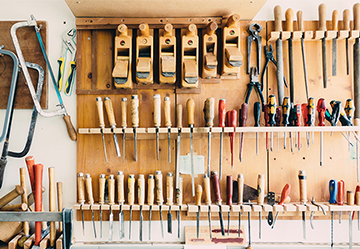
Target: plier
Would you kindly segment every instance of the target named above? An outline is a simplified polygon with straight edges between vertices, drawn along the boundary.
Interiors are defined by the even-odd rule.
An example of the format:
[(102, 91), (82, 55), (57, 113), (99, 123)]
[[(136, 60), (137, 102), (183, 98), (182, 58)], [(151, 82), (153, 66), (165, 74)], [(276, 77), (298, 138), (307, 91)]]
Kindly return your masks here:
[(255, 85), (255, 90), (257, 91), (258, 95), (258, 97), (260, 97), (262, 107), (262, 111), (264, 111), (264, 106), (265, 106), (264, 102), (264, 98), (262, 93), (263, 85), (262, 83), (261, 85), (258, 79), (259, 73), (257, 67), (252, 67), (250, 71), (250, 83), (247, 84), (247, 89), (245, 95), (245, 103), (248, 104), (249, 99), (251, 92)]
[(59, 70), (58, 75), (57, 86), (60, 92), (62, 89), (64, 78), (66, 64), (67, 56), (68, 51), (70, 53), (71, 59), (69, 66), (69, 72), (64, 91), (66, 96), (70, 96), (72, 90), (75, 73), (76, 67), (76, 30), (77, 29), (73, 28), (72, 29), (65, 31), (62, 36), (62, 46), (61, 55), (59, 59), (57, 61), (59, 65)]
[(251, 23), (249, 26), (247, 32), (248, 30), (249, 35), (247, 38), (247, 74), (251, 73), (250, 72), (250, 62), (251, 46), (253, 41), (255, 41), (257, 46), (257, 68), (260, 69), (261, 55), (261, 41), (262, 37), (258, 34), (261, 32), (262, 28), (262, 27), (260, 24), (256, 23)]
[[(267, 46), (266, 44), (264, 48), (265, 50), (266, 60), (262, 76), (261, 81), (263, 85), (264, 82), (264, 76), (268, 65), (270, 61), (277, 67), (277, 63), (274, 58), (273, 53), (273, 48), (271, 44), (270, 44), (269, 48), (271, 49), (268, 51)], [(284, 75), (283, 77), (284, 83), (287, 88), (288, 86)]]

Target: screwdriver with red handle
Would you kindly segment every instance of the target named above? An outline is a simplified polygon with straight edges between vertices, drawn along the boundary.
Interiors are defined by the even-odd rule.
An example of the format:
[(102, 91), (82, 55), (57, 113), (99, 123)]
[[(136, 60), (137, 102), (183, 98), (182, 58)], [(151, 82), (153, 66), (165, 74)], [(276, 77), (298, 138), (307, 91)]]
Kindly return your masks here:
[[(285, 200), (287, 199), (290, 193), (291, 189), (291, 185), (287, 183), (283, 188), (282, 191), (281, 195), (281, 199), (279, 203), (279, 205), (284, 205)], [(272, 224), (271, 229), (273, 229), (276, 221), (279, 214), (279, 211), (278, 211), (275, 217), (273, 225)]]
[[(318, 115), (318, 119), (319, 121), (318, 126), (325, 126), (325, 120), (326, 104), (325, 100), (322, 98), (321, 97), (318, 101), (317, 106)], [(320, 135), (320, 166), (322, 166), (323, 162), (323, 133), (321, 130)]]
[[(245, 127), (246, 125), (247, 118), (248, 112), (248, 105), (247, 103), (243, 103), (240, 110), (239, 111), (239, 126), (241, 127)], [(242, 132), (240, 132), (240, 145), (239, 158), (240, 162), (242, 161), (243, 147), (244, 137), (244, 133)]]
[[(295, 106), (296, 116), (296, 126), (300, 127), (301, 125), (301, 106), (300, 104), (296, 104)], [(300, 139), (300, 132), (298, 132), (298, 150), (300, 151), (301, 146)]]
[(233, 168), (234, 163), (233, 165), (234, 160), (233, 159), (234, 143), (235, 131), (237, 115), (237, 111), (235, 110), (231, 110), (226, 113), (227, 119), (227, 126), (230, 127), (234, 127), (234, 131), (233, 132), (229, 132), (230, 139), (231, 157), (231, 166), (232, 170)]
[(219, 179), (221, 180), (222, 171), (222, 167), (223, 149), (223, 137), (225, 124), (226, 116), (226, 100), (224, 99), (220, 99), (219, 102), (219, 108), (218, 112), (219, 118), (219, 127), (223, 128), (220, 134), (220, 150), (219, 167)]
[[(342, 206), (344, 203), (345, 186), (344, 186), (345, 184), (343, 180), (339, 180), (341, 181), (338, 181), (338, 187), (337, 200), (337, 204)], [(341, 224), (342, 212), (343, 211), (339, 211), (339, 224)]]
[[(302, 104), (301, 105), (301, 114), (302, 112), (304, 126), (308, 126), (307, 121), (308, 123), (308, 117), (307, 113), (308, 115), (307, 105), (308, 104), (304, 103)], [(309, 148), (309, 141), (308, 132), (306, 132), (307, 145)]]

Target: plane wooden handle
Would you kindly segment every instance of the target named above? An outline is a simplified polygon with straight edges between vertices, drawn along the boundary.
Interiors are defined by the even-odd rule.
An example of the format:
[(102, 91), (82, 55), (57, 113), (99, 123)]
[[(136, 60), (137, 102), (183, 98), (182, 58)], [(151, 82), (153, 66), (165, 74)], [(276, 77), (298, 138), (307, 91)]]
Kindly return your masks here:
[(307, 201), (307, 182), (306, 184), (307, 179), (305, 171), (301, 170), (299, 172), (298, 179), (299, 177), (299, 181), (300, 199), (300, 203), (301, 201), (304, 205)]
[(209, 205), (211, 204), (211, 200), (210, 183), (210, 178), (205, 174), (203, 179), (204, 183), (205, 198), (205, 202), (208, 206)]
[(319, 30), (322, 31), (326, 31), (326, 5), (322, 3), (323, 4), (320, 4), (318, 8), (319, 14)]
[(132, 127), (136, 128), (139, 127), (139, 102), (138, 95), (132, 95), (131, 98), (131, 111)]
[(211, 174), (212, 182), (216, 198), (216, 203), (217, 205), (221, 205), (222, 200), (221, 197), (221, 192), (220, 187), (219, 176), (217, 172), (218, 171), (212, 171)]
[[(54, 167), (50, 167), (48, 168), (49, 184), (49, 211), (51, 212), (55, 212), (56, 210), (56, 196), (55, 177), (55, 169)], [(56, 231), (55, 222), (50, 222), (50, 246), (53, 248), (55, 244), (56, 236)]]
[(65, 115), (64, 114), (63, 119), (66, 125), (67, 131), (69, 136), (72, 141), (76, 141), (77, 139), (77, 134), (75, 129), (71, 121), (71, 117), (69, 115)]
[(354, 25), (354, 30), (360, 30), (360, 3), (357, 3), (353, 5), (353, 9)]
[[(61, 212), (62, 212), (63, 208), (63, 183), (61, 182), (57, 182), (57, 191), (58, 207), (58, 211)], [(63, 230), (62, 223), (60, 220), (59, 225), (59, 231), (62, 232)]]
[(167, 173), (166, 184), (166, 188), (167, 192), (166, 199), (166, 205), (173, 205), (174, 187), (173, 173), (169, 172)]
[(171, 112), (170, 103), (170, 99), (169, 97), (165, 97), (164, 100), (164, 110), (165, 122), (165, 126), (167, 127), (171, 127), (172, 123), (171, 122)]
[(149, 37), (148, 36), (150, 35), (150, 31), (149, 26), (147, 23), (142, 23), (139, 25), (140, 35), (141, 36)]
[(105, 183), (106, 181), (105, 174), (100, 174), (99, 179), (99, 204), (104, 204), (104, 200), (105, 188)]
[(233, 179), (232, 175), (227, 175), (227, 190), (226, 188), (227, 192), (227, 205), (232, 205), (233, 189)]
[(35, 192), (35, 180), (33, 167), (35, 163), (35, 160), (33, 156), (29, 156), (25, 158), (25, 160), (27, 167), (30, 180), (31, 188), (31, 190), (34, 194)]
[(112, 175), (109, 175), (108, 182), (108, 189), (109, 199), (109, 203), (110, 205), (114, 205), (115, 203), (115, 180), (114, 175), (110, 174)]
[(243, 174), (239, 174), (238, 177), (237, 181), (238, 183), (238, 204), (243, 204), (243, 200), (244, 186), (244, 179)]
[(145, 201), (145, 179), (143, 174), (139, 174), (138, 179), (138, 187), (137, 191), (138, 195), (138, 204), (140, 205), (144, 205)]
[(348, 30), (349, 32), (350, 28), (350, 11), (349, 9), (345, 9), (343, 12), (343, 28), (344, 30)]
[[(26, 204), (26, 209), (23, 211), (26, 211), (28, 206), (27, 203), (28, 203), (27, 198), (27, 188), (26, 173), (26, 169), (25, 167), (21, 167), (20, 170), (20, 184), (24, 191), (24, 192), (21, 196), (22, 204)], [(27, 222), (23, 222), (23, 229), (24, 235), (29, 236), (29, 230), (30, 232), (29, 223)]]
[(212, 97), (208, 98), (207, 98), (204, 103), (204, 115), (205, 117), (206, 127), (211, 127), (215, 124), (213, 124), (214, 116), (214, 105), (215, 99)]
[(103, 102), (101, 97), (97, 97), (96, 100), (96, 105), (98, 113), (99, 120), (99, 124), (100, 128), (104, 128), (105, 127), (103, 111)]
[(182, 128), (182, 106), (181, 104), (177, 104), (176, 109), (176, 113), (177, 117), (176, 115), (177, 119), (176, 117), (177, 126), (178, 128)]
[(135, 176), (132, 174), (131, 173), (128, 177), (128, 203), (129, 205), (133, 205), (135, 200)]
[(183, 181), (182, 177), (179, 177), (178, 180), (178, 189), (176, 189), (176, 191), (175, 200), (177, 205), (182, 205), (183, 195)]
[(298, 30), (303, 32), (304, 31), (303, 18), (303, 13), (300, 9), (297, 13), (297, 20), (298, 26)]
[(112, 127), (116, 126), (114, 111), (111, 99), (109, 98), (111, 97), (105, 97), (104, 99), (104, 103), (107, 114), (109, 121), (110, 126)]
[(16, 185), (14, 190), (11, 191), (0, 199), (0, 209), (13, 200), (20, 195), (24, 193), (24, 191), (23, 189), (20, 185)]
[(294, 13), (292, 9), (290, 8), (288, 8), (285, 13), (286, 27), (286, 31), (287, 31), (293, 32), (294, 30), (293, 29), (293, 25)]
[(94, 204), (94, 201), (92, 187), (92, 179), (90, 175), (91, 174), (86, 174), (85, 177), (85, 183), (86, 191), (88, 199), (88, 203), (90, 204)]
[(203, 189), (202, 191), (202, 187), (201, 185), (197, 185), (195, 191), (195, 205), (200, 206), (201, 204), (202, 193)]
[(147, 201), (148, 205), (153, 205), (154, 203), (155, 184), (154, 175), (150, 174), (148, 177), (148, 188)]
[(259, 174), (258, 176), (257, 183), (257, 189), (258, 193), (257, 202), (258, 205), (262, 205), (264, 204), (265, 190), (265, 176), (263, 174)]
[(84, 177), (83, 173), (79, 172), (81, 173), (78, 173), (77, 177), (77, 181), (78, 197), (78, 203), (83, 204), (85, 201), (85, 196), (84, 181)]
[(127, 98), (123, 97), (125, 98), (122, 98), (121, 105), (121, 115), (122, 119), (121, 123), (121, 127), (126, 128), (127, 126)]
[(153, 109), (154, 115), (154, 126), (156, 127), (160, 127), (161, 125), (161, 99), (160, 94), (155, 94), (153, 98), (154, 110)]
[(209, 23), (208, 24), (206, 27), (206, 34), (209, 36), (213, 35), (217, 29), (218, 27), (217, 23), (213, 21)]
[(194, 126), (194, 115), (195, 107), (195, 103), (193, 99), (188, 99), (186, 104), (188, 117), (188, 125), (190, 126)]
[(333, 30), (337, 31), (338, 29), (338, 10), (334, 10), (332, 13), (332, 30)]
[(156, 171), (155, 174), (155, 180), (156, 198), (156, 202), (158, 205), (162, 205), (163, 203), (163, 193), (162, 188), (163, 190), (163, 184), (161, 171)]
[(238, 14), (234, 14), (228, 18), (227, 22), (226, 27), (237, 27), (237, 25), (240, 20), (240, 15)]
[(281, 15), (282, 11), (280, 6), (278, 5), (277, 4), (274, 8), (274, 12), (275, 26), (275, 31), (277, 31), (281, 32), (282, 30), (282, 19)]
[(194, 24), (192, 23), (188, 25), (186, 31), (186, 36), (196, 36), (196, 34), (197, 26)]
[(118, 202), (119, 204), (123, 204), (125, 200), (124, 187), (124, 175), (122, 171), (118, 171), (117, 174), (117, 188), (118, 198)]

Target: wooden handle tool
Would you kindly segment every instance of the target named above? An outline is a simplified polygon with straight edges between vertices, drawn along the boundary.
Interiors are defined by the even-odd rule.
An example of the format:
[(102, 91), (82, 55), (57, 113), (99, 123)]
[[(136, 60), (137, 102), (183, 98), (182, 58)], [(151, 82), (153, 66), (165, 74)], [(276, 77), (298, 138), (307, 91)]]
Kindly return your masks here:
[(168, 129), (168, 162), (171, 163), (171, 146), (170, 142), (171, 124), (172, 126), (171, 119), (171, 114), (170, 103), (170, 99), (167, 95), (164, 99), (164, 109), (165, 121), (165, 125)]
[(134, 136), (134, 141), (135, 157), (135, 161), (137, 161), (137, 139), (136, 128), (139, 127), (139, 102), (138, 95), (132, 95), (131, 98), (131, 117), (133, 130)]
[[(61, 182), (57, 182), (57, 193), (58, 207), (58, 211), (61, 212), (63, 211), (63, 183)], [(59, 221), (59, 232), (62, 233), (63, 231), (62, 223), (63, 222)]]
[[(43, 169), (43, 165), (41, 164), (36, 164), (32, 167), (34, 168), (35, 184), (35, 211), (39, 212), (42, 211), (42, 189)], [(41, 222), (35, 222), (35, 245), (39, 245), (41, 238)]]
[(285, 13), (285, 18), (286, 22), (285, 23), (286, 27), (286, 31), (294, 32), (292, 31), (294, 31), (293, 26), (294, 13), (292, 9), (290, 8), (288, 8)]
[(150, 174), (148, 177), (148, 187), (147, 202), (149, 206), (152, 206), (154, 203), (155, 185), (154, 175)]
[(281, 32), (282, 30), (282, 19), (281, 15), (282, 11), (280, 6), (278, 5), (276, 5), (274, 9), (274, 13), (275, 25), (275, 31), (277, 31)]
[(130, 205), (134, 205), (135, 197), (135, 176), (134, 174), (130, 174), (128, 177), (128, 204)]
[(203, 179), (204, 183), (205, 200), (205, 202), (208, 206), (209, 205), (211, 204), (211, 200), (210, 183), (210, 178), (205, 174)]
[(118, 198), (118, 202), (120, 205), (124, 204), (125, 200), (124, 187), (124, 175), (122, 171), (118, 171), (117, 174), (116, 179), (117, 177), (117, 190)]
[[(21, 167), (20, 170), (20, 182), (24, 192), (21, 196), (22, 202), (22, 204), (26, 204), (26, 208), (28, 206), (27, 195), (27, 188), (26, 173), (26, 169), (25, 167)], [(25, 236), (29, 236), (29, 222), (23, 222), (23, 231)]]
[(244, 178), (243, 174), (238, 174), (238, 180), (237, 178), (238, 186), (238, 203), (239, 205), (243, 204), (243, 200), (244, 186)]
[(174, 187), (173, 173), (169, 172), (167, 174), (166, 183), (167, 197), (166, 205), (173, 205)]
[[(49, 184), (49, 211), (51, 212), (55, 212), (56, 210), (56, 196), (55, 177), (55, 169), (54, 167), (50, 167), (48, 168)], [(55, 222), (50, 222), (50, 246), (53, 248), (55, 245), (56, 235), (56, 231)]]
[(13, 200), (18, 197), (18, 196), (23, 194), (24, 192), (23, 188), (19, 185), (16, 185), (14, 190), (11, 191), (0, 199), (0, 209)]
[(101, 205), (105, 203), (104, 201), (105, 189), (105, 185), (106, 181), (105, 174), (100, 174), (99, 179), (99, 204), (101, 204)]
[(137, 189), (138, 189), (137, 195), (138, 197), (138, 204), (140, 205), (144, 205), (145, 201), (145, 179), (143, 174), (139, 174), (137, 183), (138, 187)]
[(176, 109), (176, 124), (177, 128), (182, 128), (182, 106), (181, 104), (177, 104)]
[(31, 188), (32, 192), (35, 193), (35, 180), (33, 167), (35, 163), (35, 160), (33, 156), (29, 156), (25, 158), (25, 160), (27, 167), (30, 180)]

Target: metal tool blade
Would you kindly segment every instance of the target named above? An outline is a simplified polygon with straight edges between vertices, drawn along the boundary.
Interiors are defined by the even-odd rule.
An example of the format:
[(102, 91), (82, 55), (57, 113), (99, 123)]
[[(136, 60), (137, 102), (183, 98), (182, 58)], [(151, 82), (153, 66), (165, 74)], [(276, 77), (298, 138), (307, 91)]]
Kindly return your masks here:
[(321, 39), (322, 41), (322, 58), (323, 74), (323, 84), (324, 88), (327, 88), (327, 74), (326, 57), (326, 41), (325, 37)]
[(103, 129), (101, 129), (103, 144), (105, 159), (106, 163), (107, 161), (107, 155), (105, 141), (104, 133)]
[(121, 157), (121, 154), (119, 146), (117, 137), (116, 133), (113, 133), (113, 138), (115, 146), (117, 157)]
[(125, 162), (125, 128), (122, 129), (123, 135), (122, 133), (123, 139), (123, 162)]
[(229, 237), (230, 231), (230, 210), (228, 213), (228, 229), (227, 234)]
[(94, 217), (94, 213), (92, 209), (92, 205), (90, 205), (91, 212), (92, 216), (93, 226), (94, 233), (94, 237), (97, 238), (96, 231), (95, 222)]
[(251, 212), (248, 212), (248, 228), (249, 240), (249, 244), (248, 248), (251, 248)]
[(100, 205), (100, 238), (102, 238), (102, 212), (103, 214), (102, 209), (102, 205)]
[(168, 128), (168, 159), (170, 164), (171, 162), (171, 151), (170, 136), (170, 132), (171, 130), (172, 129)]
[(152, 210), (152, 205), (150, 205), (149, 210), (149, 240), (151, 240), (151, 224)]
[(334, 212), (332, 210), (331, 215), (331, 248), (333, 248), (333, 243), (334, 245), (333, 240), (333, 216)]
[(83, 235), (85, 235), (85, 231), (84, 218), (83, 204), (81, 204), (80, 207), (82, 218), (82, 225)]
[(222, 132), (220, 134), (220, 151), (219, 166), (219, 180), (221, 180), (222, 172), (222, 162), (223, 146), (223, 136), (224, 128), (222, 128)]
[(305, 211), (302, 212), (302, 216), (303, 230), (303, 238), (306, 239), (306, 215)]
[(258, 144), (258, 132), (256, 132), (256, 155), (258, 155), (258, 147), (259, 149)]
[(160, 218), (160, 222), (161, 228), (162, 238), (164, 238), (164, 234), (163, 223), (162, 208), (162, 205), (159, 205)]
[(129, 224), (129, 239), (131, 239), (131, 229), (132, 215), (132, 205), (130, 205), (130, 209)]
[(123, 214), (122, 205), (120, 205), (119, 220), (119, 235), (120, 239), (124, 238), (124, 216)]
[(167, 216), (167, 227), (168, 233), (172, 234), (172, 217), (171, 210), (171, 206), (169, 206), (169, 210)]
[(197, 216), (197, 231), (196, 229), (197, 233), (197, 239), (199, 239), (199, 221), (200, 207), (198, 207)]
[(110, 208), (109, 223), (109, 241), (112, 241), (113, 239), (113, 216), (112, 207), (110, 204)]
[(339, 224), (341, 224), (342, 218), (342, 211), (339, 211)]
[(135, 160), (137, 163), (137, 137), (136, 128), (133, 128), (134, 137), (134, 141), (135, 153)]
[(238, 236), (240, 239), (241, 233), (241, 216), (242, 212), (240, 210), (239, 214), (238, 229)]
[(337, 74), (337, 38), (333, 38), (335, 39), (332, 39), (332, 76), (336, 76)]
[(350, 73), (350, 67), (349, 56), (350, 58), (349, 51), (349, 39), (347, 36), (346, 41), (346, 59), (347, 75), (351, 74)]
[(180, 228), (181, 216), (181, 211), (179, 211), (178, 214), (178, 238), (180, 238), (180, 230), (181, 226)]
[(191, 171), (192, 187), (192, 196), (195, 196), (195, 190), (194, 175), (195, 175), (194, 170), (194, 163), (193, 146), (193, 128), (191, 128), (190, 135), (190, 142), (191, 158)]
[(261, 239), (261, 226), (262, 216), (262, 212), (259, 212), (259, 239)]
[(140, 205), (140, 223), (139, 234), (139, 238), (141, 242), (143, 239), (143, 235), (142, 237), (143, 233), (142, 234), (143, 230), (143, 218), (142, 205)]
[(275, 223), (278, 217), (279, 214), (279, 210), (276, 215), (273, 223), (271, 227), (271, 229), (273, 229), (275, 225)]
[(210, 241), (212, 238), (212, 233), (211, 218), (211, 212), (210, 207), (209, 205), (208, 213), (209, 227)]
[(314, 228), (313, 223), (313, 219), (314, 211), (312, 211), (310, 217), (310, 225), (313, 230)]
[(301, 41), (302, 56), (303, 62), (304, 78), (305, 82), (305, 86), (307, 99), (309, 99), (309, 94), (308, 83), (308, 79), (306, 63), (305, 49), (304, 44), (304, 39), (302, 36)]
[(156, 144), (157, 156), (157, 160), (159, 160), (159, 129), (157, 126), (156, 131)]
[[(290, 99), (290, 103), (293, 103), (294, 101), (294, 71), (293, 54), (293, 47), (292, 38), (291, 38), (287, 40), (288, 42), (288, 46), (289, 66), (289, 75)], [(282, 102), (282, 98), (281, 100)], [(280, 101), (280, 98), (279, 100)]]
[(349, 215), (349, 248), (352, 248), (353, 241), (352, 234), (353, 233), (352, 230), (352, 213), (350, 210)]
[(219, 205), (219, 219), (220, 223), (221, 231), (222, 236), (225, 236), (224, 224), (223, 223), (223, 218), (221, 205)]
[(280, 38), (276, 40), (276, 52), (277, 70), (277, 77), (278, 95), (278, 103), (282, 103), (283, 97), (284, 99), (284, 94), (283, 71), (283, 46), (282, 41)]
[(176, 150), (176, 155), (175, 172), (175, 188), (178, 189), (179, 187), (179, 174), (180, 158), (181, 134), (181, 129), (178, 129), (177, 143)]
[(360, 211), (357, 211), (358, 221), (358, 231), (360, 231)]
[(208, 156), (207, 171), (207, 176), (210, 177), (210, 170), (211, 154), (211, 131), (209, 127), (208, 138)]

